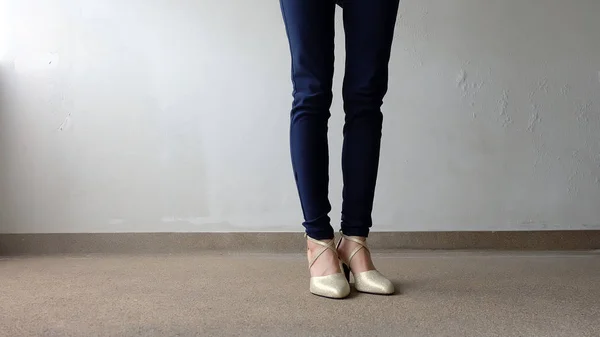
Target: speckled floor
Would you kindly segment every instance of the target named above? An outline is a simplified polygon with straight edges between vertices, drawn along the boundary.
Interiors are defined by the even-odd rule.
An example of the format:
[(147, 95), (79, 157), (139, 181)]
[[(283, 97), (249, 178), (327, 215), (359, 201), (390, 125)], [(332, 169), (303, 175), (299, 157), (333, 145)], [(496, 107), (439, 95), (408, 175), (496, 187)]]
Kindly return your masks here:
[(376, 262), (380, 270), (394, 280), (401, 294), (385, 297), (356, 293), (346, 300), (332, 300), (316, 297), (308, 293), (308, 277), (305, 258), (300, 255), (236, 254), (201, 253), (193, 255), (61, 256), (0, 259), (0, 336), (266, 336), (503, 336), (541, 336), (596, 337), (600, 335), (600, 252), (562, 253), (422, 252), (390, 252), (377, 255)]

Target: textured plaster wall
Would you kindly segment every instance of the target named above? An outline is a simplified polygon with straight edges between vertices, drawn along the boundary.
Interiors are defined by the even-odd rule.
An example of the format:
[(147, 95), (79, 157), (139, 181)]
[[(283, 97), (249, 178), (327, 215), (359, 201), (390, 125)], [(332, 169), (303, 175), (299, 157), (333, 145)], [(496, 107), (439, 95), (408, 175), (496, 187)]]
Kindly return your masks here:
[[(288, 159), (288, 114), (291, 98), (288, 49), (277, 1), (161, 0), (0, 0), (0, 233), (57, 232), (172, 231), (300, 231), (301, 216)], [(385, 103), (384, 143), (374, 219), (378, 230), (503, 230), (600, 228), (600, 2), (596, 0), (404, 0), (401, 5), (391, 66), (390, 91)], [(341, 189), (340, 154), (343, 115), (339, 95), (343, 62), (343, 37), (341, 19), (338, 15), (336, 94), (331, 122), (331, 180), (332, 218), (338, 220)]]

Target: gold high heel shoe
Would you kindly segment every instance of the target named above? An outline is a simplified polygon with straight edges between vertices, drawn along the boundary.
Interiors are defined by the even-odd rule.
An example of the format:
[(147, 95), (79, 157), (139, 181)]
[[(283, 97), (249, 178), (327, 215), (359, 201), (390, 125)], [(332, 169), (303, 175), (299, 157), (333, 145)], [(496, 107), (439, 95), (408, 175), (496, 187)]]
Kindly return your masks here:
[[(353, 273), (355, 284), (356, 291), (374, 294), (389, 295), (394, 293), (394, 285), (376, 269), (359, 273)], [(354, 249), (346, 262), (342, 261), (345, 276), (349, 283), (351, 270), (349, 266), (352, 259), (361, 249), (364, 249), (371, 253), (366, 244), (365, 240), (362, 240), (357, 237), (347, 236), (340, 231), (341, 237), (336, 247), (336, 251), (338, 249), (342, 240), (348, 240), (357, 243), (359, 246)]]
[[(325, 276), (310, 277), (310, 292), (316, 295), (330, 298), (339, 299), (347, 297), (350, 292), (350, 286), (344, 274), (342, 272)], [(337, 258), (337, 251), (334, 245), (334, 240), (327, 242), (314, 239), (305, 234), (305, 236), (309, 241), (324, 247), (324, 248), (315, 255), (309, 262), (309, 270), (320, 256), (327, 250), (332, 250)]]

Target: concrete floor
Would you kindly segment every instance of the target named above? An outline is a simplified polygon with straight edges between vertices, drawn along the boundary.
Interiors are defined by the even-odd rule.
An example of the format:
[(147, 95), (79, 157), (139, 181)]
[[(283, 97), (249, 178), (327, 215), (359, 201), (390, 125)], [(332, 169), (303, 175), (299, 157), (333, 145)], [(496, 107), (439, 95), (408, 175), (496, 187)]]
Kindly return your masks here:
[(192, 255), (133, 256), (41, 257), (0, 259), (0, 336), (254, 336), (503, 336), (583, 336), (600, 337), (600, 252), (564, 253), (410, 252), (377, 254), (375, 264), (397, 284), (402, 294), (386, 297), (355, 293), (345, 300), (322, 299), (308, 293), (308, 277), (305, 258), (300, 255), (251, 255), (211, 253)]

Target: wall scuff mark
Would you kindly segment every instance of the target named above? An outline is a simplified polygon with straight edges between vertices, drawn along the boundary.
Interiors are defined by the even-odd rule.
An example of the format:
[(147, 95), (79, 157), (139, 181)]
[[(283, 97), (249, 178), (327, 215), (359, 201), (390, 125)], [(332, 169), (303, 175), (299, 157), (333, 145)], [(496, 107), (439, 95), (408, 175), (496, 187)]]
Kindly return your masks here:
[(68, 113), (68, 114), (65, 118), (62, 124), (59, 126), (58, 130), (61, 131), (65, 130), (69, 128), (70, 128), (71, 124), (71, 113)]
[(531, 114), (528, 125), (527, 130), (529, 132), (534, 132), (535, 130), (536, 125), (541, 121), (541, 119), (538, 112), (535, 112)]

